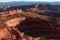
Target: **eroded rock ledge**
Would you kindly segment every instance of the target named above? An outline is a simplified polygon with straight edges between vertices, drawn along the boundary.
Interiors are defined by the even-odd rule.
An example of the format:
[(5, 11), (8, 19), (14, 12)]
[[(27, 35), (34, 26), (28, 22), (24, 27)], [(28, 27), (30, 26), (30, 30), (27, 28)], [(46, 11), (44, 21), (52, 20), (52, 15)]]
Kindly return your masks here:
[[(19, 11), (18, 9), (16, 13), (15, 11), (17, 10), (10, 11), (10, 12), (6, 14), (5, 12), (5, 14), (1, 14), (0, 17), (0, 26), (1, 24), (0, 28), (1, 26), (0, 32), (1, 36), (0, 34), (0, 39), (3, 40), (4, 39), (9, 40), (7, 39), (14, 40), (30, 40), (31, 39), (32, 40), (36, 38), (37, 37), (42, 37), (40, 36), (44, 37), (49, 36), (54, 34), (55, 35), (60, 35), (60, 30), (55, 28), (54, 24), (57, 24), (54, 22), (42, 19), (40, 15), (35, 13), (36, 12), (26, 12), (20, 9)], [(9, 38), (8, 36), (9, 34)], [(43, 39), (44, 39), (44, 38), (43, 37)]]

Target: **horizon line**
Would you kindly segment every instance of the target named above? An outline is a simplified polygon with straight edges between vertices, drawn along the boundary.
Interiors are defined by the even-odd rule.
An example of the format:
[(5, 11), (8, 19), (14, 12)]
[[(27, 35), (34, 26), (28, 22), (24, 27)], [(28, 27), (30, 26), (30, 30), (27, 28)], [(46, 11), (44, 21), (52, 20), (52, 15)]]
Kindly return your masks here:
[[(60, 2), (60, 1), (22, 1), (25, 2)], [(3, 1), (6, 2), (23, 2), (21, 1)]]

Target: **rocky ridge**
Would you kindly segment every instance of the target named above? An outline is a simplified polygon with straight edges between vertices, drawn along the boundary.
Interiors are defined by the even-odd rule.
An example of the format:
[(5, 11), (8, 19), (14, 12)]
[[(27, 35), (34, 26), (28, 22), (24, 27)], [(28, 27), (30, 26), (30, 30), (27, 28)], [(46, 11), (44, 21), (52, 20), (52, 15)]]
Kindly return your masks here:
[[(34, 34), (35, 35), (34, 32), (37, 32), (38, 33), (38, 31), (41, 33), (41, 31), (39, 31), (40, 29), (39, 28), (42, 28), (43, 30), (42, 33), (43, 33), (44, 30), (45, 30), (45, 32), (50, 32), (51, 34), (54, 34), (55, 33), (56, 37), (58, 33), (60, 35), (59, 31), (60, 32), (60, 29), (57, 29), (56, 27), (58, 24), (55, 21), (49, 20), (51, 18), (51, 16), (40, 15), (38, 14), (40, 11), (38, 12), (39, 9), (37, 8), (38, 5), (35, 6), (35, 8), (30, 8), (30, 9), (27, 9), (28, 12), (22, 10), (22, 9), (16, 9), (16, 10), (13, 10), (8, 12), (2, 12), (2, 13), (0, 13), (0, 33), (1, 35), (0, 35), (0, 40), (7, 40), (10, 39), (10, 40), (45, 40), (44, 37), (40, 37), (38, 36), (38, 38), (34, 38), (34, 37), (32, 37), (32, 35), (29, 34), (29, 35), (26, 35), (25, 31), (28, 32), (29, 31), (29, 33), (31, 32), (33, 32), (32, 34)], [(37, 28), (36, 30), (34, 28), (36, 27)], [(33, 27), (34, 30), (31, 29)], [(27, 29), (30, 28), (30, 30)], [(26, 24), (28, 24), (27, 26)], [(24, 28), (25, 30), (23, 30)], [(50, 29), (49, 31), (48, 29)], [(3, 35), (2, 33), (4, 33)], [(50, 34), (47, 34), (50, 35)], [(8, 35), (9, 35), (9, 38)], [(46, 34), (45, 37), (46, 37)], [(41, 23), (43, 23), (41, 24)], [(46, 26), (44, 27), (44, 26)], [(20, 31), (20, 30), (22, 30)], [(43, 34), (42, 34), (44, 36)], [(35, 9), (35, 10), (34, 10)], [(32, 10), (32, 11), (31, 11)], [(35, 22), (36, 22), (36, 23)], [(36, 25), (37, 24), (37, 25)], [(34, 25), (35, 25), (35, 26)], [(20, 28), (20, 29), (19, 29)], [(26, 28), (26, 29), (25, 28)], [(38, 30), (37, 29), (38, 29)], [(27, 31), (26, 30), (27, 30)], [(37, 30), (37, 31), (36, 31)], [(48, 30), (48, 31), (47, 30)], [(25, 34), (24, 33), (25, 33)], [(39, 34), (40, 35), (40, 34)], [(49, 37), (49, 36), (48, 37)]]

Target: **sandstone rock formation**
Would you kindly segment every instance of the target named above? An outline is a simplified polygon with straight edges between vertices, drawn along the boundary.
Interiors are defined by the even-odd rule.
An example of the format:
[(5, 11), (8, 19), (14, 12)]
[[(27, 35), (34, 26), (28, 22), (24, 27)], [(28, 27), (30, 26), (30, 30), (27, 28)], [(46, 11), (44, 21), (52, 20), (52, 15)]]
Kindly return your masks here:
[[(50, 18), (51, 20), (51, 16), (48, 15), (46, 16), (47, 13), (44, 15), (39, 14), (40, 12), (43, 13), (48, 12), (45, 10), (39, 10), (38, 6), (40, 5), (36, 5), (36, 6), (25, 10), (28, 10), (26, 11), (25, 11), (21, 9), (17, 9), (11, 10), (7, 12), (1, 12), (0, 15), (0, 40), (42, 40), (43, 39), (44, 40), (46, 36), (47, 37), (53, 37), (51, 36), (55, 37), (56, 35), (56, 37), (60, 36), (60, 29), (56, 28), (56, 24), (57, 25), (55, 21), (49, 20)], [(45, 5), (44, 4), (44, 6), (45, 6)], [(38, 13), (38, 11), (39, 11), (39, 12)], [(59, 21), (59, 20), (58, 19), (58, 21)]]
[(23, 22), (21, 21), (25, 20), (25, 18), (13, 18), (15, 19), (8, 20), (6, 23), (7, 26), (11, 26), (14, 27), (20, 23), (18, 22)]

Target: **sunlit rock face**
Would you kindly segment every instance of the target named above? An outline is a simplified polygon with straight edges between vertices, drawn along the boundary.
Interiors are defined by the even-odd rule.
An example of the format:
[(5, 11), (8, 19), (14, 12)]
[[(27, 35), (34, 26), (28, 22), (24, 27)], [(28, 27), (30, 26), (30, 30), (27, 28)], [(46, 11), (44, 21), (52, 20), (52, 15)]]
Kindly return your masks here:
[[(6, 29), (2, 29), (4, 30), (0, 30), (0, 35), (1, 33), (0, 38), (1, 38), (7, 35), (6, 34), (6, 33), (7, 32)], [(5, 31), (6, 31), (5, 33), (4, 31)]]
[(0, 32), (0, 40), (7, 39), (11, 38), (11, 34), (7, 29), (6, 27), (5, 29), (1, 29)]
[[(9, 39), (11, 40), (13, 38), (13, 34), (17, 36), (17, 35), (20, 36), (22, 38), (21, 36), (22, 34), (18, 35), (18, 33), (16, 32), (19, 31), (21, 33), (22, 32), (24, 34), (24, 36), (27, 35), (29, 37), (29, 36), (32, 36), (32, 38), (34, 37), (35, 38), (35, 37), (41, 37), (42, 36), (44, 37), (44, 36), (47, 36), (47, 37), (49, 36), (49, 37), (53, 37), (51, 35), (54, 35), (55, 38), (57, 34), (57, 36), (60, 36), (60, 28), (58, 29), (54, 27), (58, 27), (55, 25), (60, 24), (60, 22), (59, 22), (60, 20), (59, 19), (57, 19), (57, 24), (55, 24), (55, 22), (53, 22), (50, 19), (53, 19), (53, 21), (54, 21), (54, 18), (55, 16), (59, 16), (60, 17), (59, 12), (57, 12), (58, 13), (58, 15), (56, 15), (56, 12), (55, 13), (56, 9), (55, 8), (53, 8), (52, 4), (51, 6), (49, 4), (45, 6), (45, 5), (40, 4), (40, 5), (36, 5), (35, 7), (34, 5), (22, 5), (22, 6), (17, 6), (16, 7), (14, 6), (14, 7), (9, 7), (9, 8), (5, 9), (6, 11), (8, 11), (8, 12), (3, 12), (3, 9), (0, 10), (2, 12), (0, 13), (0, 40), (2, 38), (8, 37), (8, 39), (7, 40), (9, 40)], [(11, 29), (12, 26), (13, 28), (17, 29), (17, 31), (13, 29)], [(7, 29), (11, 29), (9, 32)], [(29, 38), (29, 40), (31, 39), (31, 40), (33, 40), (33, 39)], [(18, 40), (18, 37), (16, 38)], [(10, 32), (12, 33), (10, 34)], [(55, 9), (55, 12), (54, 9)], [(4, 29), (3, 29), (4, 26)], [(47, 6), (47, 8), (46, 7)], [(22, 17), (22, 16), (24, 16)], [(7, 24), (5, 25), (5, 24)], [(11, 35), (12, 34), (12, 36)], [(11, 37), (11, 39), (10, 38)], [(49, 7), (48, 6), (49, 6)], [(54, 16), (54, 17), (53, 17)], [(49, 21), (48, 20), (49, 20)], [(60, 27), (60, 26), (59, 26)], [(15, 33), (15, 34), (14, 34)], [(26, 38), (26, 37), (25, 38)], [(24, 38), (23, 38), (24, 39)]]
[(14, 27), (19, 24), (19, 22), (23, 21), (24, 20), (26, 19), (24, 18), (16, 18), (9, 20), (6, 22), (7, 26), (11, 26)]

